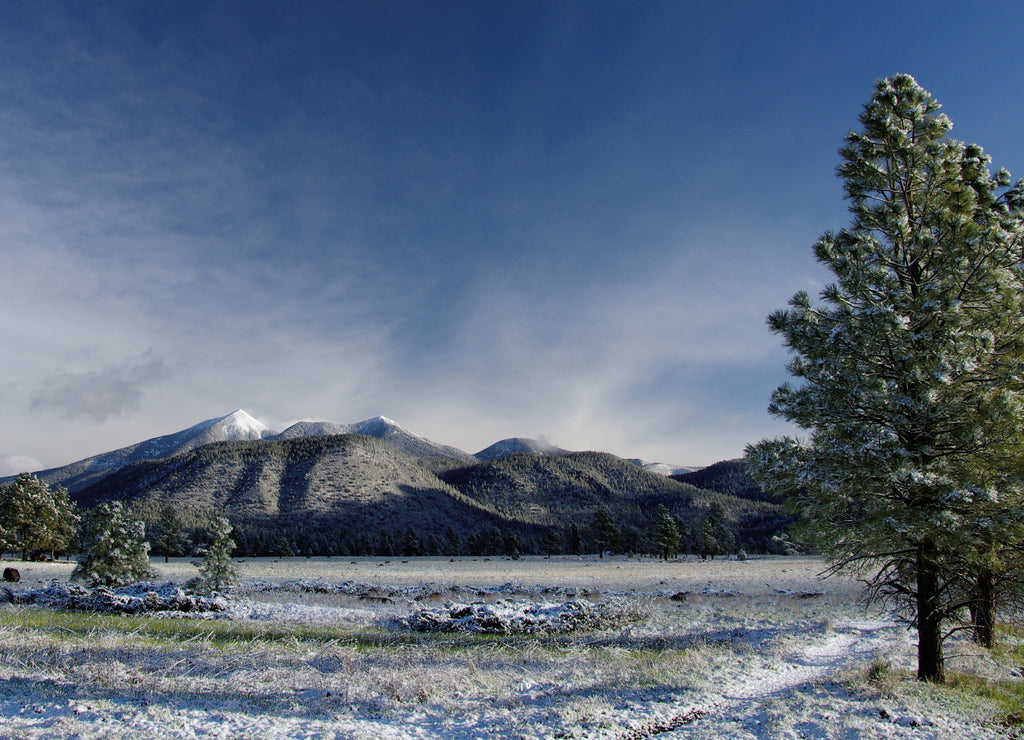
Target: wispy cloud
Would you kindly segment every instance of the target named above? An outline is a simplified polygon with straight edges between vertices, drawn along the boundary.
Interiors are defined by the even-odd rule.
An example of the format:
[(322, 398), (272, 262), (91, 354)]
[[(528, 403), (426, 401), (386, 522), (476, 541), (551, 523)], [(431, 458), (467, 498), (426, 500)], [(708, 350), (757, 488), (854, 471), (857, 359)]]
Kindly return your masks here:
[(168, 365), (151, 351), (127, 360), (118, 365), (80, 373), (65, 373), (43, 379), (32, 395), (31, 404), (33, 409), (54, 411), (69, 419), (86, 419), (99, 423), (134, 411), (139, 407), (145, 388), (167, 378), (172, 374)]

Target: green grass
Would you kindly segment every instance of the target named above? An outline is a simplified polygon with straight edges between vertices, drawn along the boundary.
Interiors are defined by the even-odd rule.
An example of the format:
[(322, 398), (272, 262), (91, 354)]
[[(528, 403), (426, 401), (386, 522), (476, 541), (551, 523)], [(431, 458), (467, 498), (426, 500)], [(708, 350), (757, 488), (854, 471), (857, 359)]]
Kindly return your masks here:
[(1024, 726), (1024, 681), (1017, 679), (988, 679), (968, 674), (955, 673), (947, 676), (947, 689), (955, 692), (968, 701), (980, 699), (990, 703), (996, 707), (999, 713), (998, 721), (1007, 726), (1019, 727)]
[(57, 638), (82, 639), (94, 636), (99, 632), (130, 634), (135, 638), (150, 638), (157, 641), (204, 641), (216, 647), (261, 641), (271, 643), (297, 642), (308, 643), (349, 642), (361, 636), (372, 639), (372, 634), (360, 633), (341, 627), (300, 625), (287, 626), (228, 620), (151, 617), (130, 615), (112, 614), (30, 607), (10, 610), (0, 610), (0, 628), (25, 629), (35, 630)]
[[(322, 646), (331, 643), (355, 647), (360, 652), (400, 646), (428, 646), (452, 654), (484, 648), (518, 651), (530, 646), (553, 654), (578, 649), (582, 645), (599, 646), (604, 637), (595, 638), (596, 645), (585, 635), (505, 635), (485, 633), (438, 633), (396, 630), (383, 627), (369, 627), (268, 623), (222, 619), (174, 618), (89, 612), (30, 606), (0, 610), (0, 629), (33, 630), (57, 642), (92, 639), (101, 634), (129, 636), (137, 643), (147, 642), (152, 645), (166, 645), (172, 643), (199, 642), (214, 648), (226, 649), (253, 644)], [(641, 652), (661, 652), (656, 648), (641, 648)]]

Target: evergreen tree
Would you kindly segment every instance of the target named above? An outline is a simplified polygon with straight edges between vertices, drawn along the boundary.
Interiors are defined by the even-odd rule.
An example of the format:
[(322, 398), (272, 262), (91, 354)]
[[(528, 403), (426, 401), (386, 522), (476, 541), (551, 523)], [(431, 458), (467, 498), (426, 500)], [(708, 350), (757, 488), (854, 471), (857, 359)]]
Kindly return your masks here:
[(622, 527), (619, 533), (619, 544), (621, 552), (631, 555), (645, 551), (643, 538), (639, 530), (634, 526), (627, 524)]
[(217, 517), (212, 524), (210, 536), (211, 540), (200, 569), (203, 584), (205, 588), (211, 591), (224, 591), (235, 583), (237, 579), (237, 572), (231, 557), (235, 544), (231, 537), (232, 527), (228, 519), (224, 517)]
[(582, 537), (580, 531), (579, 526), (576, 522), (572, 522), (569, 526), (568, 534), (566, 540), (566, 550), (569, 555), (578, 555), (582, 553)]
[(606, 551), (613, 552), (618, 551), (620, 539), (618, 528), (607, 511), (603, 508), (596, 510), (593, 520), (593, 526), (595, 534), (594, 540), (600, 558)]
[(658, 555), (667, 560), (678, 555), (681, 545), (681, 537), (675, 520), (663, 504), (659, 504), (656, 515), (654, 538)]
[(166, 504), (161, 510), (157, 523), (158, 536), (157, 541), (157, 547), (160, 553), (164, 555), (166, 564), (171, 556), (180, 557), (187, 554), (190, 542), (175, 508)]
[(696, 532), (696, 545), (698, 553), (704, 560), (709, 557), (713, 560), (715, 555), (722, 555), (735, 549), (735, 536), (728, 524), (724, 507), (719, 503), (714, 503), (698, 521)]
[(554, 527), (552, 527), (545, 532), (542, 543), (542, 548), (545, 555), (549, 556), (561, 554), (565, 543), (561, 531)]
[(504, 554), (510, 557), (514, 560), (520, 559), (521, 555), (520, 539), (516, 532), (511, 530), (504, 533), (502, 540), (502, 545)]
[(402, 537), (400, 549), (400, 554), (406, 557), (423, 555), (422, 547), (420, 538), (410, 524), (406, 529)]
[(51, 556), (57, 552), (66, 550), (74, 538), (79, 520), (74, 503), (68, 497), (67, 490), (60, 485), (52, 489), (44, 482), (29, 473), (22, 473), (13, 481), (0, 488), (0, 537), (3, 541), (0, 545), (0, 553), (8, 547), (20, 551), (23, 560), (28, 560), (31, 551), (49, 551)]
[(981, 148), (950, 139), (951, 123), (932, 96), (906, 74), (881, 80), (860, 118), (862, 129), (848, 134), (839, 169), (854, 222), (838, 234), (826, 233), (815, 245), (816, 257), (837, 279), (821, 293), (824, 305), (816, 308), (802, 291), (768, 321), (793, 354), (788, 370), (800, 383), (777, 388), (768, 410), (809, 432), (807, 440), (788, 438), (762, 441), (746, 451), (751, 472), (765, 490), (790, 493), (790, 504), (803, 517), (806, 535), (830, 558), (834, 571), (847, 570), (867, 577), (870, 596), (892, 599), (918, 630), (918, 678), (944, 682), (943, 623), (961, 613), (964, 603), (956, 595), (1005, 560), (1005, 550), (1017, 536), (1007, 522), (1021, 519), (1019, 420), (1024, 403), (1024, 296), (1022, 276), (1024, 181), (1012, 188), (1005, 169), (993, 176)]
[(145, 540), (145, 524), (132, 519), (120, 501), (102, 503), (92, 510), (86, 518), (84, 529), (82, 558), (70, 577), (74, 580), (83, 580), (91, 585), (122, 586), (152, 577), (148, 555), (149, 545)]
[(461, 554), (461, 540), (457, 531), (452, 525), (448, 525), (445, 530), (444, 535), (444, 555), (455, 556)]

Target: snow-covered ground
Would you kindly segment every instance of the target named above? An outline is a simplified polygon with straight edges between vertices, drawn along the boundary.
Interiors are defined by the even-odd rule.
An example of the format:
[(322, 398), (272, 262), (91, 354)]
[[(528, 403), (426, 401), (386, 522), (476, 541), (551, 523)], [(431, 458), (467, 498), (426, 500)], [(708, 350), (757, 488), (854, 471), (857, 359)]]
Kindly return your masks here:
[[(867, 613), (856, 603), (857, 583), (816, 578), (823, 565), (814, 559), (684, 562), (625, 559), (425, 559), (254, 560), (240, 563), (242, 586), (224, 611), (205, 618), (252, 628), (252, 637), (195, 629), (186, 640), (131, 626), (116, 630), (98, 626), (85, 633), (39, 627), (25, 606), (6, 606), (0, 629), (0, 737), (369, 738), (591, 737), (596, 738), (996, 738), (1013, 735), (991, 721), (992, 707), (957, 702), (953, 694), (901, 678), (898, 670), (914, 668), (914, 635), (881, 614)], [(482, 615), (558, 614), (562, 605), (593, 605), (612, 617), (574, 630), (543, 629), (531, 634), (421, 633), (407, 626), (416, 614), (469, 614), (459, 603)], [(66, 577), (70, 564), (19, 564), (25, 591)], [(164, 578), (182, 583), (196, 574), (189, 560), (153, 563)], [(983, 661), (959, 642), (949, 646), (950, 663)]]

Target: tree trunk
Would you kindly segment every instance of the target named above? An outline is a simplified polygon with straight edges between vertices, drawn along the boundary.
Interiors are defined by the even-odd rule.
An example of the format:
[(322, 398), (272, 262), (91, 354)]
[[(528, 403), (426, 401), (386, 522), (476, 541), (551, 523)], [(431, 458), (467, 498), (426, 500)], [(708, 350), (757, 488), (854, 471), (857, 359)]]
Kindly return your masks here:
[(976, 580), (974, 598), (970, 605), (970, 610), (973, 629), (973, 638), (975, 643), (989, 649), (994, 646), (994, 635), (996, 604), (995, 584), (992, 572), (986, 569), (981, 571)]
[(945, 683), (945, 677), (942, 632), (942, 617), (939, 605), (939, 570), (935, 545), (929, 539), (917, 548), (917, 618), (919, 638), (918, 649), (918, 680), (941, 684)]

